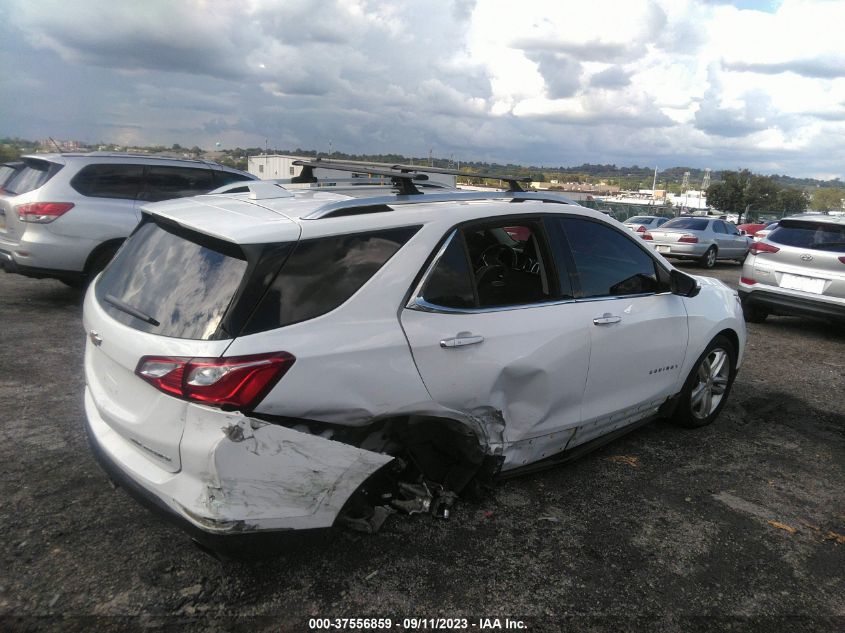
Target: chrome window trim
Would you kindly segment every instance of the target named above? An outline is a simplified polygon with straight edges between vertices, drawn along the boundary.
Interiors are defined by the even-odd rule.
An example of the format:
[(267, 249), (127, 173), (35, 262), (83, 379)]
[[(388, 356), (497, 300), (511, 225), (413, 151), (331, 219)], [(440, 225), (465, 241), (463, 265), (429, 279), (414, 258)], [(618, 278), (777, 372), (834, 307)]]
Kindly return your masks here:
[(405, 306), (407, 308), (412, 308), (416, 304), (418, 300), (422, 301), (422, 295), (423, 289), (427, 283), (431, 275), (458, 232), (457, 226), (450, 233), (423, 274), (419, 282), (411, 294), (411, 298)]
[[(606, 295), (594, 297), (584, 297), (515, 305), (472, 308), (457, 308), (437, 305), (427, 301), (422, 297), (423, 290), (435, 268), (459, 231), (461, 227), (454, 227), (425, 271), (404, 308), (424, 312), (442, 314), (474, 314), (500, 312), (529, 309), (539, 307), (547, 307), (577, 303), (597, 302), (620, 299), (629, 299), (642, 297), (671, 295), (671, 291), (642, 293), (623, 295)], [(643, 250), (652, 261), (656, 267), (663, 269), (662, 263), (644, 246), (625, 235), (632, 242)], [(624, 235), (622, 231), (618, 232)]]
[(404, 308), (424, 312), (443, 314), (473, 314), (502, 312), (563, 305), (570, 304), (579, 304), (622, 299), (630, 299), (646, 297), (672, 295), (671, 291), (661, 293), (642, 293), (626, 295), (607, 296), (571, 299), (563, 299), (552, 301), (524, 304), (478, 308), (456, 308), (441, 306), (429, 302), (416, 294)]

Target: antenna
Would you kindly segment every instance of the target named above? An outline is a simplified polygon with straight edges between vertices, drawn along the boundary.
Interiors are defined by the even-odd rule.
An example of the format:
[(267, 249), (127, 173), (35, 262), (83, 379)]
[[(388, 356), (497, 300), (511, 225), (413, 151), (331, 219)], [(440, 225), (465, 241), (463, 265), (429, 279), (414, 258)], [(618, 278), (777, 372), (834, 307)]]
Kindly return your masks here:
[(48, 137), (48, 138), (56, 148), (59, 153), (63, 152), (62, 151), (62, 149), (60, 147), (52, 137)]

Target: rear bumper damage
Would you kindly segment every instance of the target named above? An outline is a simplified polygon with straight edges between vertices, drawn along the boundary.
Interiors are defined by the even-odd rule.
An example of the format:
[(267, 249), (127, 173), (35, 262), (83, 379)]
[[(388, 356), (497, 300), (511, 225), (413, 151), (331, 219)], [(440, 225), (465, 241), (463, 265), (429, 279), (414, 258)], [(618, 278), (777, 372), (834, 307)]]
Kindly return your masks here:
[(144, 448), (127, 441), (101, 418), (89, 391), (85, 388), (86, 431), (95, 457), (110, 478), (147, 506), (165, 516), (193, 535), (225, 537), (252, 533), (327, 528), (333, 525), (345, 503), (365, 480), (393, 460), (391, 456), (366, 450), (240, 415), (198, 406), (188, 407), (181, 453), (182, 469), (174, 474), (155, 464), (155, 456), (146, 456)]

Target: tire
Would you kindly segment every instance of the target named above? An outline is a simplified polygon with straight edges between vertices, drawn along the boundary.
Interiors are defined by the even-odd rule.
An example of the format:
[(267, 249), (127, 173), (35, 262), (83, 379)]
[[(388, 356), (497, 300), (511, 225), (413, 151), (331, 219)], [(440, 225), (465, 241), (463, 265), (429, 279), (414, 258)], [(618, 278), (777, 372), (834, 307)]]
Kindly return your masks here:
[(708, 269), (712, 269), (715, 265), (717, 256), (717, 250), (715, 246), (711, 246), (700, 259), (701, 266)]
[(102, 249), (95, 254), (89, 262), (86, 268), (86, 277), (85, 281), (86, 285), (91, 283), (96, 276), (103, 270), (113, 258), (120, 246), (109, 246)]
[(726, 336), (720, 335), (713, 339), (698, 359), (686, 381), (672, 419), (681, 426), (689, 428), (697, 428), (705, 426), (713, 422), (727, 401), (736, 373), (736, 351), (733, 343)]
[(743, 300), (742, 306), (743, 314), (745, 321), (752, 323), (760, 323), (764, 322), (769, 314), (766, 310), (751, 305), (744, 301)]
[(63, 278), (58, 281), (69, 287), (78, 290), (84, 288), (85, 285), (83, 279), (73, 279)]

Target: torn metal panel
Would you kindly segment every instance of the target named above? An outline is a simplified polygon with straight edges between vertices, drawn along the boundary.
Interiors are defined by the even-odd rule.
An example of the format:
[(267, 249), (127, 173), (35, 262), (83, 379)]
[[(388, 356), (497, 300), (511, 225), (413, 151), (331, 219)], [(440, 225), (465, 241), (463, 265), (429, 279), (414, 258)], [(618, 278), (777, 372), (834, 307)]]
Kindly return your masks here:
[(347, 499), (366, 478), (393, 459), (388, 455), (367, 451), (348, 445), (232, 413), (192, 406), (182, 447), (186, 466), (190, 459), (204, 459), (192, 448), (198, 444), (209, 444), (197, 439), (197, 435), (217, 434), (217, 440), (206, 454), (204, 467), (200, 470), (205, 487), (194, 503), (204, 515), (219, 521), (238, 519), (251, 529), (316, 528), (331, 526)]

